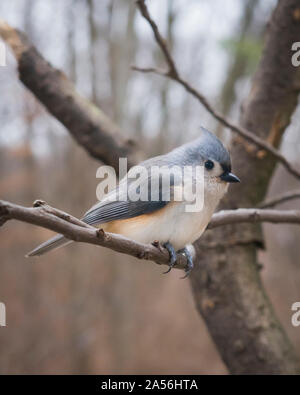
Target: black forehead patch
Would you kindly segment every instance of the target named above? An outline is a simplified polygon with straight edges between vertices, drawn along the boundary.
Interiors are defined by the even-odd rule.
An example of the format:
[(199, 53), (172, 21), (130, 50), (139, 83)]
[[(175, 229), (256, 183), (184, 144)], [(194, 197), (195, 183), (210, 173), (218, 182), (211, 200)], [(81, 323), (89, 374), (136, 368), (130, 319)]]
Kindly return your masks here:
[(221, 166), (225, 174), (226, 173), (230, 173), (231, 171), (231, 164), (229, 163), (230, 164), (226, 163), (221, 163)]

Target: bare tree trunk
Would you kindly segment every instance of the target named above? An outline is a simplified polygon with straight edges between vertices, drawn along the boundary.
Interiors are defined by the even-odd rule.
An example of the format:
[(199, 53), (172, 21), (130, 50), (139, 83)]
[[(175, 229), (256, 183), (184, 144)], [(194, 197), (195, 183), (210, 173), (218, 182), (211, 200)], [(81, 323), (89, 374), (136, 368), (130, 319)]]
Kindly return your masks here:
[[(203, 317), (225, 363), (231, 373), (240, 373), (257, 374), (262, 373), (277, 374), (300, 373), (299, 362), (282, 328), (275, 315), (260, 279), (257, 260), (257, 247), (263, 245), (260, 226), (244, 225), (232, 225), (207, 232), (205, 237), (196, 243), (198, 261), (191, 281), (197, 307)], [(244, 106), (241, 118), (241, 125), (261, 137), (278, 146), (297, 103), (300, 75), (300, 68), (293, 67), (291, 63), (291, 45), (300, 38), (300, 4), (298, 0), (280, 0), (269, 22), (263, 54), (255, 76), (250, 94)], [(243, 182), (238, 186), (233, 186), (222, 208), (248, 207), (257, 205), (265, 196), (276, 162), (265, 152), (260, 151), (236, 138), (233, 143), (232, 152), (234, 170)], [(221, 247), (214, 251), (204, 250), (205, 244), (212, 239), (214, 243), (231, 241), (230, 247)], [(238, 245), (240, 241), (246, 242), (245, 246)], [(237, 243), (232, 247), (232, 241)]]

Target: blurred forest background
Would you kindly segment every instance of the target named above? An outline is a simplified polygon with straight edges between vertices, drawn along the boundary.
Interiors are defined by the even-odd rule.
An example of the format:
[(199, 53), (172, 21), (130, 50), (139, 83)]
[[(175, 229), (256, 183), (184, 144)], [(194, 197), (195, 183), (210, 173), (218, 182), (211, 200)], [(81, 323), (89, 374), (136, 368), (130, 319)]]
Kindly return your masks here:
[[(10, 222), (0, 232), (0, 301), (7, 305), (7, 327), (0, 329), (0, 373), (192, 373), (228, 373), (201, 319), (196, 311), (188, 281), (179, 281), (180, 273), (175, 270), (165, 276), (161, 274), (163, 269), (153, 264), (147, 264), (96, 246), (75, 244), (38, 259), (25, 259), (24, 254), (49, 237), (52, 232), (22, 223)], [(95, 102), (147, 151), (148, 156), (159, 154), (197, 136), (200, 124), (217, 133), (226, 143), (230, 143), (230, 134), (214, 121), (197, 102), (173, 82), (150, 74), (140, 74), (131, 70), (131, 65), (147, 66), (156, 65), (163, 67), (163, 60), (149, 27), (137, 11), (134, 0), (1, 0), (0, 16), (12, 25), (25, 31), (44, 57), (57, 67), (63, 69), (81, 94)], [(170, 45), (182, 75), (202, 90), (219, 110), (233, 119), (238, 118), (243, 99), (248, 93), (250, 82), (260, 56), (266, 23), (275, 5), (276, 0), (163, 0), (150, 0), (148, 4), (150, 11)], [(80, 217), (96, 200), (96, 173), (99, 163), (89, 157), (71, 138), (68, 133), (36, 100), (18, 81), (14, 57), (8, 53), (6, 67), (0, 67), (0, 198), (29, 206), (38, 197), (52, 205)], [(261, 254), (263, 280), (276, 312), (294, 345), (300, 353), (300, 330), (291, 326), (291, 304), (300, 300), (300, 228), (290, 225), (274, 226), (265, 224), (267, 251)], [(282, 149), (289, 159), (300, 166), (300, 136), (295, 127), (300, 117), (299, 109), (285, 135)], [(281, 168), (275, 173), (269, 194), (296, 188), (296, 180)], [(299, 200), (281, 206), (287, 208), (299, 206)]]

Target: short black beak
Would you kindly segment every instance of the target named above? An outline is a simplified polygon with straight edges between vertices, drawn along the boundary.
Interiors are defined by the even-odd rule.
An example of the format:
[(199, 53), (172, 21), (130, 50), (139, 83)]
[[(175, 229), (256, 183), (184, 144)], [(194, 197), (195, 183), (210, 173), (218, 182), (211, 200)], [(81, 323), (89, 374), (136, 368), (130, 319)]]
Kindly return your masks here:
[(228, 172), (223, 173), (220, 177), (223, 181), (230, 183), (233, 183), (240, 182), (240, 180), (237, 176), (232, 173)]

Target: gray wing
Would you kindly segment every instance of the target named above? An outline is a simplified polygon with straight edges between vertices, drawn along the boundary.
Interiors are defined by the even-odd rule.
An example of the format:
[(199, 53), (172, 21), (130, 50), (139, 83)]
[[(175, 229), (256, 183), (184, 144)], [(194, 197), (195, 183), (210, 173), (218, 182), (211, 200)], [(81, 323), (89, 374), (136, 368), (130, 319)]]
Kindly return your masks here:
[(87, 223), (91, 225), (95, 225), (108, 222), (115, 220), (126, 219), (135, 217), (144, 214), (150, 213), (164, 207), (164, 206), (170, 202), (162, 201), (154, 201), (156, 202), (146, 201), (138, 201), (134, 202), (126, 201), (125, 202), (121, 201), (110, 202), (106, 204), (99, 207), (95, 207), (92, 211), (90, 211), (84, 216), (82, 220)]
[[(115, 200), (116, 195), (122, 195), (124, 189), (124, 185), (127, 185), (128, 190), (134, 182), (127, 179), (127, 181), (122, 180), (116, 189), (109, 194), (105, 199), (94, 206), (86, 213), (82, 220), (91, 225), (95, 225), (112, 221), (131, 218), (150, 213), (165, 207), (170, 201), (162, 191), (162, 181), (160, 177), (158, 181), (153, 187), (149, 174), (143, 179), (143, 181), (137, 189), (143, 188), (147, 187), (147, 201), (144, 200), (146, 199), (134, 201), (128, 199), (128, 197), (123, 194), (123, 199)], [(148, 170), (152, 164), (164, 164), (160, 157), (156, 157), (142, 163)], [(171, 177), (170, 184), (170, 194), (172, 197), (172, 187), (175, 185), (174, 178)], [(151, 187), (152, 191), (157, 192), (155, 201), (151, 199)]]

